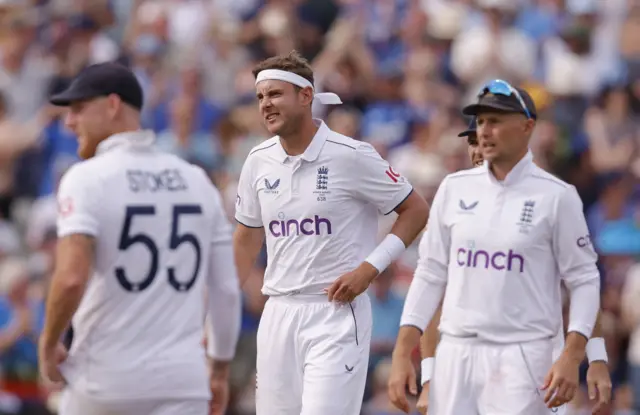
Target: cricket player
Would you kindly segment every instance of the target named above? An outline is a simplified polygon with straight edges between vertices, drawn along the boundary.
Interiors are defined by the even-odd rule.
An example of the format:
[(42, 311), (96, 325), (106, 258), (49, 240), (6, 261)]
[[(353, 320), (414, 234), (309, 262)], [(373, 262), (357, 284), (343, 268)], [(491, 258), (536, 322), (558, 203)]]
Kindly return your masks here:
[[(65, 123), (78, 137), (81, 162), (71, 167), (63, 177), (57, 195), (59, 207), (56, 265), (47, 300), (44, 330), (39, 342), (39, 365), (45, 381), (68, 384), (61, 402), (60, 415), (190, 415), (223, 414), (228, 394), (227, 382), (229, 361), (233, 358), (240, 325), (240, 289), (232, 256), (231, 227), (224, 214), (220, 195), (202, 170), (174, 156), (155, 150), (153, 132), (140, 130), (140, 112), (143, 102), (142, 88), (131, 71), (115, 63), (92, 65), (82, 71), (66, 90), (50, 99), (54, 105), (70, 107)], [(204, 349), (201, 344), (205, 314), (208, 314), (210, 338), (207, 352), (212, 361), (210, 378)], [(59, 342), (72, 319), (74, 337), (68, 354)]]
[[(322, 121), (312, 119), (311, 106), (314, 99), (324, 104), (338, 104), (341, 100), (334, 94), (314, 94), (313, 73), (306, 60), (294, 51), (288, 55), (270, 58), (257, 65), (254, 71), (259, 109), (267, 129), (275, 136), (254, 148), (246, 160), (240, 176), (235, 218), (239, 222), (234, 235), (234, 250), (240, 281), (247, 276), (266, 236), (268, 260), (262, 292), (269, 296), (258, 329), (257, 380), (257, 415), (359, 415), (366, 378), (372, 324), (370, 303), (365, 291), (374, 278), (405, 250), (426, 224), (429, 206), (412, 188), (370, 145), (331, 131)], [(376, 247), (378, 214), (396, 211), (399, 216), (390, 234)]]
[[(394, 355), (394, 373), (407, 373), (408, 355), (418, 344), (422, 330), (430, 322), (444, 294), (440, 324), (441, 340), (438, 346), (430, 389), (430, 415), (471, 414), (503, 414), (526, 415), (544, 414), (572, 399), (578, 386), (578, 370), (595, 323), (599, 305), (599, 273), (582, 211), (582, 204), (574, 188), (542, 170), (533, 163), (528, 144), (536, 119), (535, 105), (527, 92), (496, 79), (483, 87), (477, 103), (464, 108), (465, 115), (477, 116), (477, 135), (485, 162), (482, 166), (449, 175), (442, 183), (435, 197), (428, 226), (421, 245), (421, 257), (406, 302)], [(565, 345), (558, 359), (553, 362), (554, 340), (562, 326), (561, 280), (568, 287), (571, 301), (568, 332)], [(395, 376), (389, 391), (393, 402), (402, 406), (406, 384), (415, 393), (410, 377)]]
[[(592, 337), (587, 344), (586, 353), (590, 364), (587, 374), (587, 381), (589, 396), (597, 400), (592, 412), (597, 413), (609, 402), (611, 395), (611, 379), (607, 364), (608, 358), (602, 335), (601, 318), (598, 316)], [(440, 336), (438, 330), (438, 326), (440, 322), (441, 307), (439, 307), (420, 340), (420, 348), (422, 357), (421, 368), (421, 382), (422, 388), (416, 407), (422, 415), (427, 415), (430, 382), (432, 375), (435, 355)], [(466, 137), (471, 164), (477, 167), (483, 164), (482, 150), (478, 144), (475, 118), (473, 118), (468, 129), (458, 134), (459, 137)], [(560, 355), (564, 346), (564, 328), (562, 328), (554, 338), (553, 358), (554, 362)], [(567, 405), (557, 407), (556, 415), (563, 415), (567, 413)], [(403, 379), (408, 374), (394, 373), (395, 377)], [(406, 408), (408, 404), (404, 399), (400, 404), (400, 409)], [(390, 379), (390, 385), (394, 384), (394, 379)], [(408, 365), (403, 365), (399, 367), (408, 367)], [(408, 376), (415, 376), (411, 372)]]

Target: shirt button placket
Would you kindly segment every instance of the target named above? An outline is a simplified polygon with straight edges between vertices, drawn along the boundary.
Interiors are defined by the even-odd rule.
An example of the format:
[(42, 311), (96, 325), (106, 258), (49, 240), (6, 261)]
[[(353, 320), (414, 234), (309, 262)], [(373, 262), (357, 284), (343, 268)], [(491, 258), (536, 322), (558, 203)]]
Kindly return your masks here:
[(504, 208), (506, 197), (507, 192), (505, 187), (502, 185), (495, 195), (495, 208), (491, 210), (494, 212), (491, 216), (491, 224), (490, 222), (491, 229), (499, 229), (503, 222), (503, 217)]
[(300, 160), (297, 160), (292, 167), (291, 171), (290, 169), (291, 175), (290, 179), (291, 187), (291, 195), (296, 197), (299, 193), (299, 172), (301, 165), (301, 164)]

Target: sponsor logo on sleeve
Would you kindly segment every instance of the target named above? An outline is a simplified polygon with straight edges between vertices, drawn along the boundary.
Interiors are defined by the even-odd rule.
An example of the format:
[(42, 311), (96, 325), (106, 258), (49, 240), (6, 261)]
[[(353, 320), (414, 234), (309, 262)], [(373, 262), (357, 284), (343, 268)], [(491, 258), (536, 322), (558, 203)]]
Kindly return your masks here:
[(61, 218), (67, 217), (73, 213), (74, 209), (73, 199), (70, 197), (64, 197), (58, 201), (58, 213)]
[(389, 167), (385, 170), (385, 174), (395, 183), (397, 183), (399, 180), (401, 176), (401, 175), (394, 170), (391, 166), (387, 166)]
[(585, 236), (578, 237), (576, 242), (578, 247), (583, 248), (591, 246), (592, 243), (590, 235), (585, 235)]

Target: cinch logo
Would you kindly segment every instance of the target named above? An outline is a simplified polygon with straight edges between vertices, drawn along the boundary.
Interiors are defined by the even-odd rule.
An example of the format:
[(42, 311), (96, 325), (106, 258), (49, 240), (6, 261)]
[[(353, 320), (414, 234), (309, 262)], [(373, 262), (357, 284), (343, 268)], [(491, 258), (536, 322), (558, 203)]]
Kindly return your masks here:
[(585, 235), (587, 236), (579, 237), (577, 240), (577, 246), (581, 248), (591, 245), (591, 239), (590, 235)]
[(332, 234), (332, 230), (331, 223), (328, 219), (319, 217), (317, 214), (312, 218), (304, 218), (299, 221), (295, 219), (285, 220), (274, 220), (269, 223), (269, 230), (274, 237), (282, 237), (304, 235), (320, 235), (324, 231), (328, 235)]
[(524, 257), (510, 249), (507, 253), (499, 251), (493, 253), (482, 250), (473, 251), (473, 250), (463, 248), (459, 248), (457, 252), (457, 262), (459, 266), (472, 268), (483, 267), (486, 269), (491, 268), (498, 270), (506, 270), (511, 271), (515, 268), (517, 271), (518, 267), (521, 274), (524, 270)]

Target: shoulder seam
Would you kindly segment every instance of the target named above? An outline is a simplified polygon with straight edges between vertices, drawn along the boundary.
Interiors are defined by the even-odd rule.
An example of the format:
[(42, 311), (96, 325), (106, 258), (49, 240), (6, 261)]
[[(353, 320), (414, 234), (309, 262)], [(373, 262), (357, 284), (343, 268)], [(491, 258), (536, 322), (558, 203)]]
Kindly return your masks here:
[(354, 150), (357, 148), (350, 145), (343, 143), (335, 141), (328, 139), (325, 141), (331, 143), (344, 146)]
[(447, 178), (452, 179), (465, 177), (479, 175), (485, 172), (481, 171), (483, 170), (475, 171), (475, 169), (468, 169), (470, 170), (463, 171), (459, 171), (455, 173), (448, 175)]
[(272, 147), (278, 143), (274, 142), (269, 145), (266, 145), (266, 146), (253, 149), (249, 154), (249, 156), (253, 154), (262, 150), (265, 150)]
[(531, 173), (531, 177), (542, 180), (545, 180), (553, 183), (565, 189), (569, 189), (571, 185), (559, 179), (554, 176), (550, 175), (550, 177), (547, 177), (534, 172), (535, 173)]

